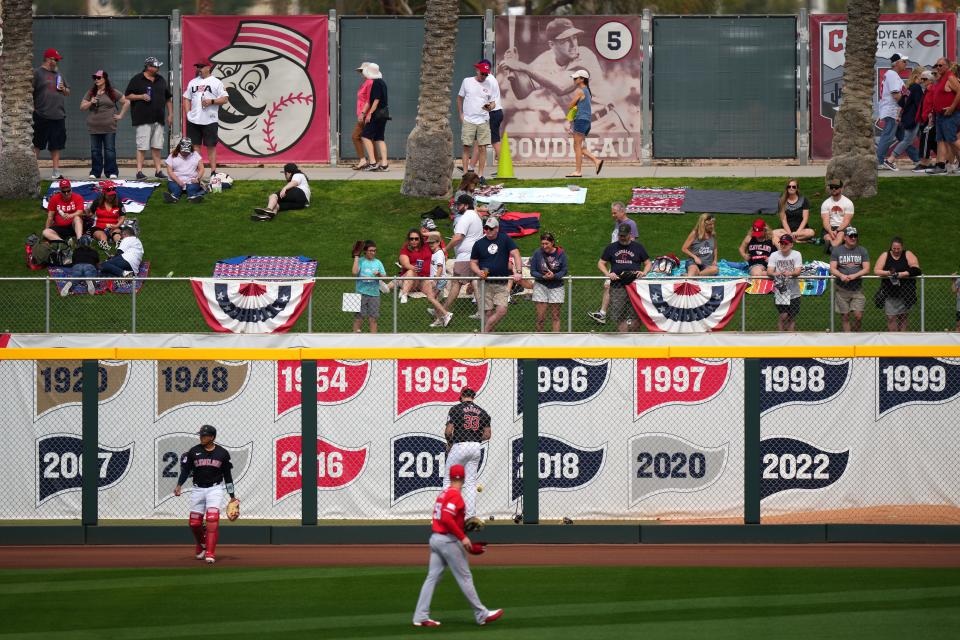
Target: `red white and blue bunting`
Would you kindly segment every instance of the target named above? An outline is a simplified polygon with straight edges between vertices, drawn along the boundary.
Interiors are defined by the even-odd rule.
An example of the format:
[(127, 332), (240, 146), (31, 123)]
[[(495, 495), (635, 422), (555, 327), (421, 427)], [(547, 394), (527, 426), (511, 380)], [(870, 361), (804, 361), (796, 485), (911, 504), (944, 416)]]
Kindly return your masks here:
[(748, 285), (745, 279), (721, 282), (704, 280), (700, 281), (689, 280), (671, 281), (639, 279), (627, 287), (629, 297), (641, 320), (650, 332), (683, 333), (700, 333), (722, 329), (733, 315)]
[(208, 326), (216, 332), (249, 334), (286, 332), (294, 325), (309, 302), (314, 284), (312, 280), (280, 281), (257, 281), (205, 279), (191, 279), (191, 284), (198, 305)]

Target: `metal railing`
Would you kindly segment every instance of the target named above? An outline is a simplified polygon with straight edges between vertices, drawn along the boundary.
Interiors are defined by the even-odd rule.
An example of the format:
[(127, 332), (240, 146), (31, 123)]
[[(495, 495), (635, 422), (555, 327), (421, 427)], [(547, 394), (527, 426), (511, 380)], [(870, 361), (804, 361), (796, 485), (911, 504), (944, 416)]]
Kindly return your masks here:
[[(69, 296), (59, 295), (68, 278), (0, 277), (0, 294), (5, 303), (0, 308), (0, 331), (10, 333), (205, 333), (211, 331), (197, 306), (188, 277), (96, 279), (98, 295), (87, 295), (84, 280), (73, 286)], [(450, 277), (446, 281), (460, 280), (472, 283), (476, 290), (448, 306), (454, 315), (447, 327), (430, 327), (434, 319), (426, 311), (432, 307), (422, 293), (414, 292), (402, 303), (400, 293), (402, 283), (408, 280), (417, 283), (430, 278), (397, 278), (390, 292), (382, 295), (378, 330), (391, 333), (480, 332), (486, 330), (483, 314), (477, 315), (476, 294), (482, 299), (490, 282), (474, 278)], [(958, 297), (952, 287), (958, 276), (926, 275), (916, 278), (916, 301), (906, 313), (906, 330), (939, 332), (957, 329)], [(298, 333), (338, 333), (351, 331), (354, 313), (342, 310), (342, 294), (355, 292), (356, 277), (320, 277), (315, 279), (310, 304), (290, 331)], [(588, 315), (600, 308), (605, 278), (598, 276), (569, 276), (564, 281), (564, 300), (560, 308), (560, 329), (565, 332), (616, 332), (616, 323), (599, 323)], [(803, 332), (838, 332), (843, 324), (835, 308), (835, 279), (829, 276), (803, 276), (803, 281), (824, 280), (828, 283), (822, 295), (803, 296), (795, 330)], [(756, 295), (744, 294), (737, 312), (740, 320), (729, 323), (727, 330), (752, 331), (777, 331), (777, 314), (772, 294)], [(511, 295), (507, 313), (494, 329), (499, 332), (536, 332), (536, 306), (531, 300), (531, 288), (518, 288)], [(867, 275), (862, 283), (865, 300), (861, 331), (887, 331), (885, 310), (874, 303), (882, 278)], [(107, 282), (126, 283), (127, 293), (103, 292)], [(729, 277), (696, 278), (696, 280), (730, 281)], [(633, 320), (628, 329), (641, 331), (642, 324)], [(549, 310), (543, 330), (550, 331)], [(657, 278), (665, 282), (688, 278)]]

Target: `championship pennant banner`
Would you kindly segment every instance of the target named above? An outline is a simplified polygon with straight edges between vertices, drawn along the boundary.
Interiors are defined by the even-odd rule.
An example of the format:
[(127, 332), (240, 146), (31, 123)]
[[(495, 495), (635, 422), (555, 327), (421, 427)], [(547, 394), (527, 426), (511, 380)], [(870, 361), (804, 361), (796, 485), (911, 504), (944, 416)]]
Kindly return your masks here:
[[(743, 361), (735, 359), (542, 359), (536, 371), (539, 429), (537, 468), (541, 518), (647, 519), (734, 522), (743, 517)], [(921, 521), (928, 508), (960, 514), (951, 468), (960, 451), (960, 442), (949, 430), (960, 401), (960, 361), (928, 358), (832, 359), (769, 358), (761, 361), (761, 507), (764, 518), (798, 521), (855, 521), (892, 506)], [(318, 360), (316, 399), (318, 418), (317, 461), (318, 512), (321, 518), (367, 520), (426, 519), (446, 471), (445, 427), (449, 410), (467, 385), (477, 391), (476, 403), (491, 413), (493, 437), (481, 448), (479, 513), (507, 519), (523, 508), (523, 371), (516, 360)], [(185, 518), (189, 497), (174, 498), (180, 455), (197, 442), (196, 429), (203, 423), (218, 427), (218, 442), (231, 453), (234, 479), (248, 518), (295, 519), (300, 515), (303, 457), (300, 423), (301, 369), (298, 361), (102, 361), (97, 374), (100, 397), (97, 460), (100, 517), (106, 519)], [(1, 474), (7, 494), (0, 506), (1, 519), (61, 519), (78, 517), (83, 451), (80, 429), (82, 370), (78, 361), (0, 362), (0, 380), (9, 388), (5, 445), (8, 463)]]
[[(832, 142), (834, 123), (842, 99), (847, 25), (846, 14), (810, 15), (811, 63), (811, 156), (815, 159), (828, 159), (832, 157)], [(904, 73), (904, 80), (916, 66), (931, 68), (940, 57), (956, 59), (956, 14), (927, 13), (910, 15), (896, 14), (881, 14), (878, 31), (873, 103), (876, 117), (883, 73), (890, 68), (890, 58), (895, 52), (909, 59), (908, 68)]]
[(220, 163), (247, 164), (329, 161), (329, 141), (327, 17), (314, 15), (292, 16), (184, 16), (182, 20), (183, 60), (182, 85), (185, 89), (194, 76), (194, 62), (208, 60), (214, 65), (212, 75), (223, 82), (230, 101), (219, 108), (217, 158)]
[(580, 69), (588, 71), (592, 96), (591, 132), (585, 141), (588, 148), (601, 158), (638, 162), (640, 155), (642, 59), (639, 16), (497, 16), (496, 21), (496, 77), (500, 87), (504, 113), (504, 128), (509, 136), (514, 160), (569, 163), (574, 156), (573, 139), (568, 131), (567, 110), (575, 89), (570, 73)]

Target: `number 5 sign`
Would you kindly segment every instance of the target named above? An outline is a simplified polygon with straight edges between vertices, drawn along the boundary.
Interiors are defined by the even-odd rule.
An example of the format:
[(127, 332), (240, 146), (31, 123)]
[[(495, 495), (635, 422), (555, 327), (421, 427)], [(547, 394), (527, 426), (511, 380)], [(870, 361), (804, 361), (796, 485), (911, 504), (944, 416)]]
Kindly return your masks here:
[(596, 30), (594, 42), (597, 53), (608, 60), (620, 60), (629, 54), (632, 49), (633, 35), (631, 31), (624, 23), (612, 21), (604, 24)]

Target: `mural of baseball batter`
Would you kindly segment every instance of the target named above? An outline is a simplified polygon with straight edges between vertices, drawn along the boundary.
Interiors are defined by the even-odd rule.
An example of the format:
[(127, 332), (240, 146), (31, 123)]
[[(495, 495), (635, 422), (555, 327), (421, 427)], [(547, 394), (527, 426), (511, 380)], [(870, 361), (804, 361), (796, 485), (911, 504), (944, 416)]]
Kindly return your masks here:
[(591, 133), (585, 142), (588, 149), (602, 159), (640, 160), (641, 103), (641, 76), (640, 19), (635, 16), (498, 16), (496, 20), (496, 74), (501, 90), (504, 113), (504, 127), (510, 137), (512, 157), (516, 160), (570, 163), (574, 155), (572, 139), (569, 135), (566, 108), (575, 89), (570, 73), (582, 69), (589, 72), (593, 106)]
[[(268, 162), (324, 162), (329, 160), (329, 129), (327, 71), (327, 16), (314, 16), (245, 18), (237, 16), (184, 16), (183, 21), (183, 54), (185, 60), (208, 58), (214, 65), (213, 74), (223, 82), (230, 100), (219, 108), (219, 134), (218, 161), (238, 164)], [(191, 78), (186, 75), (192, 70), (185, 67), (184, 86)]]

